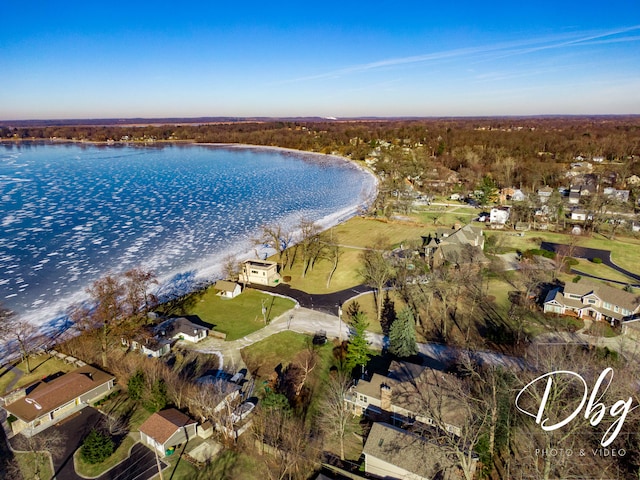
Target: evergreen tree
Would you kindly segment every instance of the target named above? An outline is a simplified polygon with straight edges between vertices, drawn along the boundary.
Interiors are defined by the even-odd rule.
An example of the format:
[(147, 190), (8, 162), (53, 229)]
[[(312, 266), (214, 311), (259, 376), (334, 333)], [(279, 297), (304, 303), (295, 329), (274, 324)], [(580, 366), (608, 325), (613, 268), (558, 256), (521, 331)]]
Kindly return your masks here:
[(391, 327), (397, 316), (396, 314), (394, 301), (392, 301), (387, 293), (385, 296), (382, 309), (381, 320), (381, 327), (384, 335), (388, 335)]
[(363, 370), (370, 357), (369, 348), (369, 344), (366, 338), (366, 330), (369, 324), (364, 313), (360, 312), (353, 317), (351, 324), (351, 330), (350, 337), (348, 341), (347, 352), (345, 361), (345, 365), (348, 370), (351, 370), (360, 364)]
[(168, 401), (167, 392), (167, 388), (164, 380), (160, 379), (154, 383), (148, 396), (144, 403), (144, 407), (150, 412), (156, 412), (161, 410), (166, 407)]
[(88, 436), (85, 439), (80, 453), (83, 460), (88, 463), (92, 464), (99, 463), (103, 461), (113, 454), (114, 450), (114, 444), (111, 437), (96, 430), (97, 429), (92, 429)]
[(415, 328), (415, 319), (412, 311), (408, 306), (400, 311), (396, 320), (391, 326), (389, 333), (389, 351), (394, 355), (401, 358), (408, 357), (418, 353)]
[(137, 401), (141, 400), (144, 392), (145, 382), (144, 373), (139, 370), (129, 379), (127, 384), (129, 397), (133, 400)]

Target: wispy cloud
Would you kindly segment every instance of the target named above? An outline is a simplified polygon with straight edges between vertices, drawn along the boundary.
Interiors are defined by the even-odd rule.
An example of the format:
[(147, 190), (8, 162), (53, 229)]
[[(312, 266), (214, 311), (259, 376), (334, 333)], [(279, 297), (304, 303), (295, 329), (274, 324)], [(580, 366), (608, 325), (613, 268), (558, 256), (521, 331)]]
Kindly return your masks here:
[(640, 41), (640, 36), (620, 36), (632, 32), (640, 30), (640, 25), (636, 25), (612, 30), (597, 32), (576, 32), (559, 35), (535, 38), (512, 42), (506, 42), (489, 45), (462, 48), (411, 56), (392, 58), (366, 63), (353, 65), (330, 71), (288, 80), (281, 83), (292, 83), (335, 78), (371, 71), (408, 65), (419, 64), (470, 57), (483, 61), (514, 56), (526, 55), (540, 51), (612, 43), (635, 42)]

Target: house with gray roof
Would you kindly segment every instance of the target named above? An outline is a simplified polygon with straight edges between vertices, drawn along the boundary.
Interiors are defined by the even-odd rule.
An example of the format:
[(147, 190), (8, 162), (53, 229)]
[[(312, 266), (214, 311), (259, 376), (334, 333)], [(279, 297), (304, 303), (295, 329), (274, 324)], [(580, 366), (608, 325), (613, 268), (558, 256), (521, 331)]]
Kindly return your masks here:
[(581, 279), (578, 283), (568, 282), (565, 286), (552, 289), (547, 295), (543, 303), (544, 313), (553, 313), (567, 315), (574, 315), (580, 318), (586, 318), (598, 321), (607, 321), (612, 325), (636, 318), (640, 312), (640, 296), (605, 284)]
[(428, 259), (430, 268), (438, 268), (446, 263), (458, 266), (471, 263), (487, 263), (488, 261), (483, 252), (484, 244), (484, 236), (483, 229), (469, 225), (466, 225), (456, 230), (452, 229), (438, 229), (434, 235), (430, 234), (422, 237), (425, 257)]

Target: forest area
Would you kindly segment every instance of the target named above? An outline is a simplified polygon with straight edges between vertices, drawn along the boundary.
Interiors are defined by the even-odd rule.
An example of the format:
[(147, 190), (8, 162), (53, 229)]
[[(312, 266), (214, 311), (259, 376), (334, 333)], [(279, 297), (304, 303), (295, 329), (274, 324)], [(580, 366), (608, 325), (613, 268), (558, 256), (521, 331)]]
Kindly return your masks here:
[(21, 140), (32, 139), (119, 143), (140, 142), (150, 143), (169, 142), (225, 143), (273, 146), (313, 152), (338, 154), (361, 162), (381, 151), (387, 156), (383, 165), (377, 164), (377, 172), (384, 171), (394, 178), (424, 179), (430, 175), (441, 178), (454, 173), (460, 185), (476, 185), (483, 176), (491, 176), (501, 188), (513, 185), (531, 190), (547, 185), (554, 187), (562, 183), (566, 164), (579, 157), (587, 158), (601, 157), (609, 163), (615, 177), (613, 186), (623, 186), (627, 176), (640, 174), (640, 117), (524, 117), (486, 118), (339, 120), (302, 120), (236, 121), (195, 124), (94, 125), (7, 126), (0, 126), (0, 137), (7, 139)]

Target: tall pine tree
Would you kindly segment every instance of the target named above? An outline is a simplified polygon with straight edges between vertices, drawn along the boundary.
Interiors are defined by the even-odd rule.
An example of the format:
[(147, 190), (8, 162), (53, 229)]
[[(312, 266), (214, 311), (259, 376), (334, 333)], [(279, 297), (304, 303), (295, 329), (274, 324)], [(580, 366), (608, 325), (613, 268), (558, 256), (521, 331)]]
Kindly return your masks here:
[(369, 348), (369, 344), (366, 338), (366, 330), (369, 325), (367, 321), (366, 316), (363, 312), (359, 312), (353, 316), (351, 324), (351, 332), (349, 337), (345, 362), (345, 365), (349, 372), (357, 366), (361, 366), (363, 372), (366, 365), (370, 357)]
[(416, 339), (415, 322), (414, 316), (411, 308), (406, 307), (399, 312), (396, 319), (392, 324), (389, 333), (389, 350), (391, 354), (401, 358), (412, 356), (418, 353), (417, 343)]

